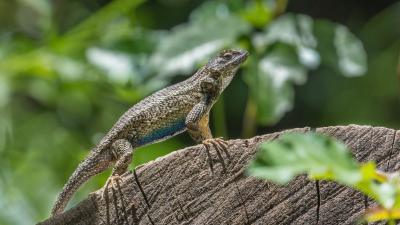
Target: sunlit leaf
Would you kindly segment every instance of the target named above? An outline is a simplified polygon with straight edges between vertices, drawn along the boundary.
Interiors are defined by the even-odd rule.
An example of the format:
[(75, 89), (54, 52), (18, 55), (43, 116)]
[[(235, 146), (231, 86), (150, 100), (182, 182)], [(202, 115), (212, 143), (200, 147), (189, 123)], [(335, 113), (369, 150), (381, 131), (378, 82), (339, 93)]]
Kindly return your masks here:
[(318, 52), (320, 52), (322, 60), (322, 64), (329, 66), (335, 69), (345, 76), (351, 77), (364, 75), (367, 69), (367, 58), (365, 50), (360, 40), (345, 27), (342, 25), (323, 20), (316, 20), (314, 28), (314, 33), (318, 41)]
[(127, 82), (130, 78), (132, 74), (133, 70), (132, 58), (128, 55), (124, 53), (93, 47), (87, 50), (87, 55), (88, 61), (103, 70), (104, 70), (105, 74), (109, 77), (109, 79), (115, 82), (123, 84)]
[(334, 41), (337, 52), (338, 58), (338, 64), (339, 68), (344, 75), (351, 76), (358, 76), (363, 75), (366, 71), (367, 64), (366, 59), (366, 54), (362, 44), (360, 40), (356, 37), (345, 27), (341, 25), (337, 25), (335, 32)]
[(304, 134), (292, 134), (284, 134), (279, 140), (265, 143), (261, 145), (260, 151), (257, 153), (256, 157), (251, 163), (248, 168), (249, 175), (267, 179), (279, 183), (283, 184), (288, 182), (296, 176), (300, 174), (306, 173), (313, 177), (318, 177), (318, 179), (339, 179), (345, 183), (351, 183), (362, 178), (358, 170), (358, 166), (345, 146), (345, 145), (330, 138), (317, 134), (312, 133)]
[(6, 75), (27, 75), (35, 77), (45, 77), (50, 78), (59, 77), (64, 80), (73, 80), (84, 79), (83, 75), (88, 75), (85, 74), (87, 66), (84, 62), (62, 55), (55, 54), (52, 52), (42, 49), (40, 50), (34, 51), (21, 57), (18, 56), (14, 57), (9, 57), (12, 58), (4, 63), (0, 62), (0, 72)]
[[(292, 109), (293, 101), (293, 88), (291, 83), (297, 84), (301, 84), (305, 82), (308, 70), (316, 69), (321, 63), (336, 68), (345, 76), (358, 76), (364, 74), (366, 70), (366, 54), (360, 41), (343, 26), (330, 22), (317, 20), (316, 22), (310, 17), (305, 15), (285, 14), (274, 21), (266, 27), (264, 31), (257, 34), (252, 38), (252, 42), (259, 54), (265, 56), (260, 61), (260, 65), (257, 70), (253, 68), (251, 72), (254, 75), (247, 79), (251, 89), (252, 96), (258, 104), (257, 118), (260, 123), (265, 125), (275, 123), (288, 111)], [(283, 46), (294, 49), (294, 53), (279, 56), (280, 60), (271, 60), (271, 56), (276, 59), (275, 53)]]
[(280, 17), (269, 25), (264, 32), (259, 34), (254, 37), (253, 42), (257, 49), (262, 51), (266, 48), (272, 45), (277, 42), (280, 42), (294, 46), (296, 48), (298, 57), (300, 62), (304, 65), (309, 68), (315, 68), (319, 65), (320, 61), (320, 57), (318, 52), (316, 51), (317, 41), (313, 33), (313, 19), (308, 16), (304, 15), (299, 15), (287, 14)]
[(247, 171), (249, 175), (270, 180), (277, 183), (284, 184), (288, 182), (296, 176), (302, 174), (307, 174), (311, 179), (322, 180), (332, 180), (358, 190), (367, 195), (380, 204), (385, 209), (371, 212), (367, 217), (372, 220), (388, 219), (387, 214), (387, 210), (395, 212), (400, 209), (400, 177), (398, 173), (387, 174), (376, 170), (375, 162), (370, 162), (360, 165), (355, 161), (346, 146), (340, 142), (328, 137), (313, 133), (302, 134), (296, 133), (283, 134), (278, 140), (263, 143), (255, 158), (250, 164)]
[(318, 67), (321, 61), (326, 64), (337, 68), (344, 76), (359, 76), (364, 74), (367, 68), (366, 61), (366, 53), (360, 40), (345, 27), (342, 25), (331, 22), (320, 20), (314, 20), (308, 16), (304, 15), (285, 14), (273, 22), (266, 28), (264, 32), (257, 35), (253, 38), (253, 43), (259, 51), (265, 51), (266, 48), (277, 42), (282, 42), (294, 46), (297, 50), (299, 61), (305, 66), (310, 69), (314, 69)]
[(290, 49), (288, 51), (284, 46), (281, 50), (277, 50), (270, 53), (256, 62), (254, 61), (250, 64), (247, 72), (249, 75), (245, 77), (245, 80), (250, 87), (251, 97), (257, 102), (257, 118), (260, 123), (265, 124), (272, 124), (279, 120), (286, 112), (292, 109), (294, 95), (293, 84), (303, 84), (306, 80), (307, 70), (297, 61), (296, 57)]
[(269, 23), (272, 18), (272, 13), (269, 5), (264, 1), (248, 1), (246, 7), (243, 11), (242, 14), (245, 19), (254, 26), (260, 28), (264, 27), (265, 25)]
[(211, 8), (204, 14), (200, 14), (195, 11), (194, 15), (189, 23), (177, 26), (173, 29), (171, 33), (162, 39), (156, 51), (151, 60), (151, 64), (158, 74), (165, 76), (178, 73), (187, 73), (193, 70), (198, 63), (203, 62), (220, 49), (233, 44), (238, 36), (248, 31), (250, 27), (245, 21), (231, 13), (226, 5), (219, 3), (217, 4), (207, 4), (206, 6)]
[(365, 217), (368, 222), (373, 222), (386, 220), (391, 219), (400, 219), (400, 209), (390, 210), (384, 208), (378, 207), (379, 208), (375, 208), (368, 210)]
[(398, 196), (400, 193), (400, 178), (398, 173), (394, 173), (390, 174), (383, 174), (385, 176), (385, 179), (379, 179), (378, 176), (382, 176), (382, 174), (376, 174), (373, 178), (369, 177), (369, 179), (375, 181), (370, 183), (365, 182), (368, 178), (364, 175), (364, 183), (360, 183), (356, 184), (356, 187), (373, 198), (385, 208), (388, 209), (399, 208), (400, 200)]

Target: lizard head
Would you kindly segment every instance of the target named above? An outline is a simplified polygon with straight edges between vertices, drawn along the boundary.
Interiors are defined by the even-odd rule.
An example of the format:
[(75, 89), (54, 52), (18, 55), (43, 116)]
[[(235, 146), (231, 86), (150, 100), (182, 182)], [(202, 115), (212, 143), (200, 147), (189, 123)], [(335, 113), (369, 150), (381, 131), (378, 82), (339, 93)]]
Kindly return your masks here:
[(227, 49), (229, 50), (224, 50), (219, 53), (216, 57), (212, 59), (206, 64), (205, 68), (213, 79), (220, 80), (222, 83), (220, 90), (223, 91), (229, 84), (233, 78), (237, 70), (240, 66), (248, 57), (248, 52), (244, 50), (233, 50)]

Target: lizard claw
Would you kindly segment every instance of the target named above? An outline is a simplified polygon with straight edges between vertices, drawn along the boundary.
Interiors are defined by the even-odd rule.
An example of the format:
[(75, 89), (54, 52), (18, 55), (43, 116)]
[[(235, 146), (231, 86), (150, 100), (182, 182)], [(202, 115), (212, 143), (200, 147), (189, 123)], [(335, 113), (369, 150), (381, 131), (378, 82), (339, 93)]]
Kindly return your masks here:
[(115, 183), (121, 182), (122, 180), (122, 178), (118, 175), (113, 175), (109, 177), (106, 182), (105, 187), (103, 191), (103, 198), (106, 199), (108, 198), (109, 187), (111, 183), (112, 190), (113, 188), (113, 194), (115, 189)]
[(221, 138), (217, 138), (213, 139), (207, 139), (202, 142), (205, 148), (207, 153), (208, 161), (211, 171), (212, 174), (214, 174), (214, 166), (211, 154), (210, 152), (210, 148), (214, 148), (216, 151), (217, 156), (223, 168), (223, 171), (226, 172), (227, 170), (225, 162), (222, 156), (221, 151), (223, 151), (228, 159), (229, 162), (231, 158), (231, 157), (227, 149), (228, 145), (228, 143)]
[(230, 162), (231, 158), (231, 156), (228, 151), (228, 142), (222, 139), (222, 137), (217, 137), (219, 138), (211, 139), (215, 141), (215, 143), (219, 146), (219, 150), (220, 149), (224, 152)]

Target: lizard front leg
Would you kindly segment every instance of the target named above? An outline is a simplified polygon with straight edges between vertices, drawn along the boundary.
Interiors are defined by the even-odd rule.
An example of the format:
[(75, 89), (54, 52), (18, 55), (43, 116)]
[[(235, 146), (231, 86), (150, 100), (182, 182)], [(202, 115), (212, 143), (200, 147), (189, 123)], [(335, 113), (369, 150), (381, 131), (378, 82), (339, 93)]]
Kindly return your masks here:
[(211, 131), (209, 127), (209, 110), (210, 106), (207, 103), (206, 95), (201, 102), (195, 105), (186, 118), (185, 122), (189, 135), (197, 142), (201, 143), (205, 146), (209, 163), (210, 168), (212, 173), (214, 173), (212, 158), (209, 149), (213, 146), (216, 150), (217, 155), (223, 167), (224, 171), (226, 171), (226, 166), (222, 156), (219, 150), (223, 150), (229, 159), (230, 156), (227, 150), (227, 143), (220, 138), (213, 139)]

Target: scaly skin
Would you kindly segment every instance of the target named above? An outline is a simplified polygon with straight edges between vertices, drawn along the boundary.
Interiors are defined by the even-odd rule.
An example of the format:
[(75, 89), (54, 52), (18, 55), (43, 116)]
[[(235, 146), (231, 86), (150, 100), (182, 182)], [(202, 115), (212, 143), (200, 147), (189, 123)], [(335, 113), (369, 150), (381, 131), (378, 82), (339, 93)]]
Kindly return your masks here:
[[(197, 142), (203, 142), (208, 151), (209, 147), (222, 148), (228, 156), (225, 142), (220, 139), (213, 139), (208, 123), (210, 110), (222, 92), (229, 84), (241, 63), (246, 60), (248, 53), (242, 50), (224, 50), (200, 69), (192, 76), (186, 80), (161, 90), (147, 97), (132, 107), (122, 116), (108, 133), (80, 164), (71, 176), (58, 197), (52, 211), (53, 216), (61, 213), (77, 189), (91, 177), (113, 166), (112, 178), (118, 176), (126, 171), (132, 159), (133, 150), (141, 146), (164, 140), (187, 130), (191, 137)], [(212, 169), (212, 161), (210, 165)]]

